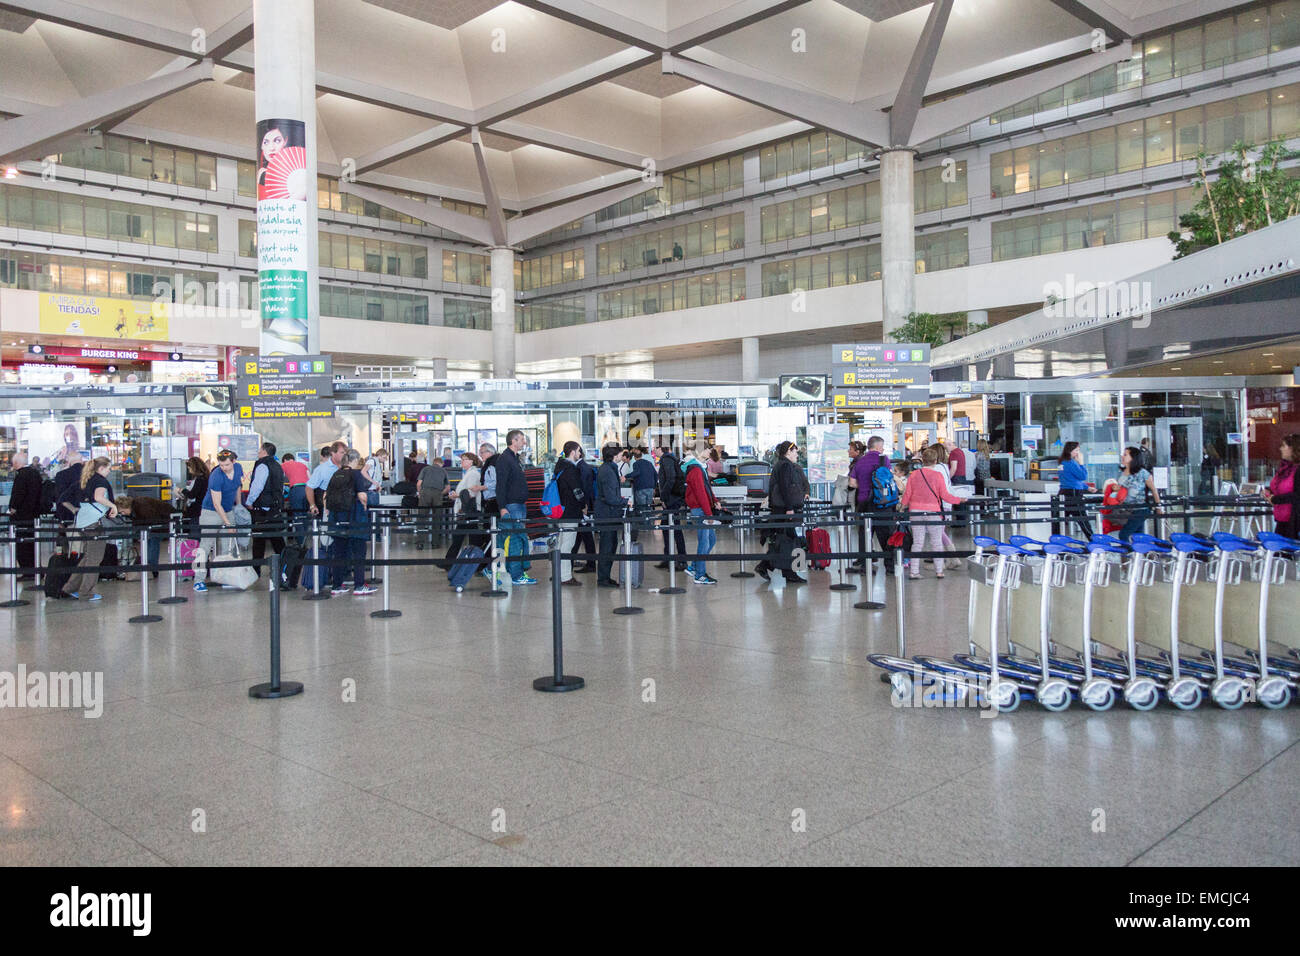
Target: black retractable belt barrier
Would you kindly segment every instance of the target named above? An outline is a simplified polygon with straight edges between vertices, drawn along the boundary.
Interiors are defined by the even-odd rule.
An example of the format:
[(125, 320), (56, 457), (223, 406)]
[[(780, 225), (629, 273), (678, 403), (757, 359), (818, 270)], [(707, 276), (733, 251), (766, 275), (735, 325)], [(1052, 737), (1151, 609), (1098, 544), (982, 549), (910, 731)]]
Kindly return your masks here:
[[(149, 608), (149, 588), (150, 572), (146, 569), (138, 571), (141, 584), (141, 591), (142, 609), (140, 614), (129, 618), (129, 623), (153, 623), (163, 621), (162, 616), (150, 613)], [(149, 529), (145, 527), (140, 531), (138, 565), (147, 565), (148, 543)]]
[[(184, 517), (180, 515), (173, 515), (169, 526), (168, 547), (168, 563), (174, 565), (178, 564), (178, 557), (177, 540)], [(178, 571), (174, 566), (169, 573), (169, 580), (170, 596), (158, 599), (157, 603), (164, 605), (169, 605), (186, 603), (188, 599), (177, 594)]]
[(625, 519), (623, 523), (623, 543), (624, 559), (621, 566), (621, 572), (623, 576), (624, 590), (626, 605), (614, 608), (613, 613), (617, 615), (635, 615), (644, 613), (644, 608), (632, 605), (632, 569), (628, 560), (631, 555), (631, 541), (630, 522)]
[(558, 536), (555, 537), (550, 552), (552, 592), (553, 662), (554, 666), (552, 674), (533, 680), (534, 690), (546, 692), (565, 692), (580, 689), (585, 686), (584, 678), (563, 673), (562, 589), (561, 582), (561, 557), (559, 549)]
[(479, 593), (481, 597), (499, 598), (507, 596), (509, 592), (499, 586), (498, 574), (502, 571), (498, 564), (497, 546), (498, 536), (498, 516), (492, 515), (490, 522), (490, 534), (488, 554), (491, 558), (489, 566), (491, 577), (491, 584), (488, 589)]
[[(854, 609), (869, 610), (878, 610), (886, 607), (886, 602), (875, 599), (875, 561), (874, 557), (865, 558), (864, 569), (867, 598), (854, 604)], [(870, 549), (873, 531), (871, 517), (864, 515), (864, 531), (865, 541)], [(902, 553), (901, 546), (898, 553)]]
[(249, 696), (258, 699), (275, 699), (297, 695), (303, 692), (304, 686), (301, 682), (291, 681), (281, 681), (280, 587), (274, 586), (280, 581), (281, 565), (281, 555), (273, 553), (270, 562), (270, 572), (273, 585), (270, 595), (269, 609), (270, 623), (270, 682), (255, 685), (249, 689)]
[[(837, 571), (839, 581), (830, 585), (829, 589), (833, 591), (848, 591), (857, 589), (857, 584), (846, 581), (846, 570), (848, 562), (847, 557), (836, 560), (838, 566)], [(836, 530), (836, 540), (837, 546), (833, 549), (842, 552), (848, 552), (847, 530), (844, 523), (847, 519), (847, 510), (841, 510), (838, 516), (838, 524)]]
[(311, 530), (312, 540), (312, 557), (314, 562), (311, 566), (313, 575), (313, 588), (301, 599), (307, 601), (317, 601), (329, 599), (331, 595), (330, 591), (321, 587), (325, 566), (320, 564), (320, 518), (316, 515), (312, 520)]
[(659, 589), (659, 593), (665, 595), (675, 595), (685, 593), (685, 589), (676, 585), (676, 565), (678, 558), (675, 545), (675, 530), (673, 514), (669, 512), (666, 536), (668, 544), (669, 586)]
[(0, 608), (12, 608), (29, 605), (30, 601), (18, 597), (19, 591), (19, 575), (16, 548), (16, 530), (11, 523), (9, 530), (11, 536), (8, 546), (8, 566), (14, 571), (10, 576), (10, 599), (0, 604)]
[(385, 522), (382, 537), (382, 559), (385, 564), (385, 572), (382, 580), (383, 600), (383, 608), (370, 613), (370, 618), (387, 619), (400, 617), (402, 612), (390, 608), (389, 599), (390, 595), (389, 590), (390, 586), (391, 568), (388, 564), (390, 553), (390, 540), (391, 522)]

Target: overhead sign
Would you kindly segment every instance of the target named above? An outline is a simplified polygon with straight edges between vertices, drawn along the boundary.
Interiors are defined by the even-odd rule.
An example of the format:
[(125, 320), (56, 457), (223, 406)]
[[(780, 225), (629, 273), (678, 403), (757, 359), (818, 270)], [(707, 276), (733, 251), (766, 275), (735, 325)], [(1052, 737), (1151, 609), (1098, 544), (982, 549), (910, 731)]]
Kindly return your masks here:
[(391, 420), (403, 424), (442, 424), (444, 419), (444, 413), (430, 413), (422, 412), (416, 413), (402, 412), (391, 415)]
[(334, 415), (332, 362), (328, 356), (299, 356), (263, 355), (252, 358), (244, 357), (239, 360), (237, 381), (238, 420), (328, 418)]
[(168, 336), (169, 303), (155, 300), (137, 300), (41, 292), (38, 305), (40, 333), (112, 339), (166, 340)]
[(905, 388), (901, 389), (868, 387), (864, 388), (846, 387), (837, 387), (833, 399), (833, 407), (846, 409), (867, 408), (924, 408), (929, 406), (930, 392), (928, 388)]
[(854, 343), (833, 345), (832, 366), (833, 407), (846, 409), (861, 408), (913, 408), (928, 407), (930, 398), (929, 388), (931, 381), (930, 356), (931, 348), (927, 343), (889, 345), (881, 343)]

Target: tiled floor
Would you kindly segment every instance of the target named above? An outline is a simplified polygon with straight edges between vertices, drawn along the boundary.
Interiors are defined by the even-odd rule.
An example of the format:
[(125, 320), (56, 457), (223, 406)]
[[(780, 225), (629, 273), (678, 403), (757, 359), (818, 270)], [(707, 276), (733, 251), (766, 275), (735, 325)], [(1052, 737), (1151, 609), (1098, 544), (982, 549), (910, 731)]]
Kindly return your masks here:
[[(393, 571), (394, 621), (369, 619), (381, 596), (305, 602), (286, 594), (283, 615), (283, 676), (306, 683), (305, 695), (280, 701), (250, 700), (246, 688), (267, 678), (267, 594), (212, 592), (160, 611), (163, 623), (132, 626), (139, 586), (108, 582), (100, 606), (60, 602), (0, 612), (0, 669), (103, 671), (107, 702), (98, 720), (65, 711), (0, 709), (0, 858), (3, 864), (819, 864), (976, 863), (1295, 864), (1299, 860), (1300, 710), (1223, 712), (1218, 709), (1047, 713), (1029, 703), (1013, 714), (983, 720), (975, 711), (896, 709), (865, 654), (895, 649), (895, 611), (855, 611), (861, 592), (830, 592), (825, 572), (800, 589), (728, 577), (731, 568), (713, 568), (720, 585), (675, 596), (636, 591), (644, 615), (614, 616), (623, 592), (597, 591), (592, 577), (564, 593), (565, 669), (588, 680), (583, 691), (547, 696), (530, 688), (551, 666), (551, 597), (544, 565), (540, 585), (498, 600), (449, 591), (442, 573), (428, 567)], [(909, 652), (948, 654), (961, 649), (965, 627), (966, 581), (956, 574), (908, 585)], [(650, 569), (646, 588), (662, 584), (666, 573)]]

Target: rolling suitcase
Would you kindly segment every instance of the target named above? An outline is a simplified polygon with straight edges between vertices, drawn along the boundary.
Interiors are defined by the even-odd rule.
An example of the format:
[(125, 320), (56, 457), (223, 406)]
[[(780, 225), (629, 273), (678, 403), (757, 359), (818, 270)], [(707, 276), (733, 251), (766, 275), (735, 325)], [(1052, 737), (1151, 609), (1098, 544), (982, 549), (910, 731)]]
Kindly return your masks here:
[(829, 532), (825, 529), (819, 528), (810, 528), (807, 534), (807, 552), (810, 557), (811, 563), (814, 568), (824, 570), (829, 568), (831, 562), (829, 558), (818, 557), (814, 559), (811, 555), (825, 554), (830, 553), (831, 549)]
[[(622, 584), (622, 574), (631, 574), (632, 588), (640, 588), (643, 582), (644, 570), (644, 561), (635, 561), (621, 565), (620, 578)], [(627, 554), (639, 556), (644, 554), (643, 545), (639, 542), (630, 542), (630, 551), (626, 551), (621, 543), (618, 550), (618, 554)]]
[[(479, 567), (479, 563), (472, 563), (466, 562), (452, 565), (448, 572), (449, 584), (458, 592), (462, 592), (474, 575)], [(473, 546), (465, 546), (458, 554), (459, 559), (473, 559), (480, 563), (484, 557), (484, 552), (481, 548)]]
[(77, 552), (66, 554), (54, 553), (48, 562), (43, 584), (45, 597), (56, 599), (62, 597), (62, 589), (67, 583), (82, 558), (81, 554)]

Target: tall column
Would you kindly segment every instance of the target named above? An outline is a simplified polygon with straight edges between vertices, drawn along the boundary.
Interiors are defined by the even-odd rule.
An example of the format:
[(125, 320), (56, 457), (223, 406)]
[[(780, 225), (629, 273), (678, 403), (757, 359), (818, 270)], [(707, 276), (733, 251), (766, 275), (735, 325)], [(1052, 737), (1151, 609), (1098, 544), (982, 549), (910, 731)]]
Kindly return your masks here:
[(447, 376), (447, 359), (444, 357), (436, 357), (432, 359), (432, 377), (436, 380), (446, 380)]
[(314, 0), (254, 0), (256, 101), (258, 172), (258, 246), (263, 352), (279, 354), (318, 354), (320, 349), (319, 312), (319, 283), (316, 184), (317, 171)]
[(595, 355), (583, 355), (581, 358), (581, 380), (596, 380), (595, 361)]
[(515, 379), (515, 323), (514, 250), (509, 247), (493, 247), (489, 250), (492, 286), (492, 377), (496, 379)]
[(908, 315), (915, 310), (915, 244), (913, 194), (914, 152), (906, 149), (892, 149), (880, 153), (881, 189), (883, 336), (885, 342), (892, 342), (890, 333), (902, 325)]
[(755, 337), (747, 337), (741, 339), (741, 380), (746, 383), (754, 383), (758, 381), (759, 375), (759, 339)]

